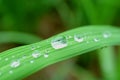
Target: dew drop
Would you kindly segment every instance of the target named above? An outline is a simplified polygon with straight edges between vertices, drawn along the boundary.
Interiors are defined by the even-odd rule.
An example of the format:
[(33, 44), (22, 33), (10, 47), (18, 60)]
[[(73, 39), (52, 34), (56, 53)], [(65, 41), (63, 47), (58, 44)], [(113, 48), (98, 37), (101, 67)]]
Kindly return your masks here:
[(94, 41), (97, 42), (100, 40), (98, 38), (94, 38)]
[(15, 58), (14, 54), (12, 57), (13, 58)]
[(44, 56), (46, 58), (50, 57), (49, 56), (48, 53), (45, 53)]
[(103, 35), (104, 38), (109, 38), (111, 35), (111, 33), (107, 31), (108, 32), (104, 32)]
[(10, 70), (9, 73), (12, 74), (13, 72), (14, 71)]
[(34, 50), (37, 49), (33, 46), (32, 45), (31, 50)]
[(5, 61), (8, 61), (8, 58), (5, 58)]
[(74, 35), (74, 40), (78, 42), (83, 42), (84, 39), (82, 35), (76, 34), (78, 35)]
[(26, 57), (26, 55), (22, 55), (24, 56), (21, 58), (25, 59)]
[(13, 68), (19, 67), (20, 65), (20, 61), (15, 61), (13, 62), (12, 62), (10, 66)]
[(37, 50), (33, 52), (32, 55), (34, 58), (37, 58), (41, 55), (39, 51), (38, 52)]
[(33, 59), (32, 61), (31, 59), (30, 63), (34, 63)]
[(86, 43), (90, 43), (88, 40)]
[(37, 46), (37, 48), (40, 48), (40, 46)]
[(52, 40), (51, 43), (52, 47), (55, 49), (59, 49), (63, 48), (67, 46), (67, 41), (65, 37), (63, 36), (59, 37), (58, 37)]
[(69, 35), (70, 36), (65, 37), (68, 39), (71, 39), (73, 37)]

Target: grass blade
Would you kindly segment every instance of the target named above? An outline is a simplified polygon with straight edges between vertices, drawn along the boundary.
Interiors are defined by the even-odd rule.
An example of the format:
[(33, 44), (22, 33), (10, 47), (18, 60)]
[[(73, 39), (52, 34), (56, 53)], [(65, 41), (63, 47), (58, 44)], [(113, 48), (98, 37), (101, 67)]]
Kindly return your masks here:
[(116, 4), (119, 3), (119, 0), (102, 0), (98, 1), (100, 5), (99, 6), (100, 11), (101, 15), (101, 23), (104, 24), (112, 24), (113, 20), (114, 20), (115, 16), (116, 13), (118, 8), (117, 8)]
[(29, 44), (37, 42), (39, 42), (41, 39), (36, 36), (30, 34), (19, 32), (11, 32), (7, 31), (9, 32), (0, 32), (0, 36), (1, 40), (0, 38), (0, 44), (9, 43), (16, 43), (25, 44)]
[(95, 25), (99, 24), (99, 19), (98, 21), (99, 16), (98, 15), (98, 11), (95, 5), (92, 0), (82, 0), (77, 2), (80, 3), (81, 1), (81, 5), (82, 5), (84, 9), (88, 19), (90, 23), (90, 24), (94, 24)]
[(106, 47), (108, 48), (104, 48), (99, 51), (99, 57), (100, 65), (103, 77), (104, 77), (104, 80), (118, 80), (115, 78), (117, 78), (116, 74), (117, 76), (116, 72), (116, 68), (115, 59), (115, 55), (113, 49), (113, 47)]
[[(80, 55), (87, 52), (98, 49), (102, 47), (115, 45), (119, 45), (120, 43), (120, 38), (119, 33), (120, 35), (120, 29), (118, 28), (107, 26), (90, 26), (86, 27), (83, 27), (68, 31), (52, 37), (46, 40), (36, 43), (29, 45), (24, 46), (12, 49), (1, 53), (0, 58), (1, 59), (0, 64), (0, 71), (1, 75), (0, 76), (0, 80), (7, 80), (9, 77), (9, 80), (13, 80), (22, 79), (29, 75), (30, 75), (43, 68), (54, 63), (65, 60), (66, 59), (79, 55)], [(74, 37), (73, 37), (75, 34), (75, 40)], [(51, 46), (51, 42), (52, 40), (52, 44)]]

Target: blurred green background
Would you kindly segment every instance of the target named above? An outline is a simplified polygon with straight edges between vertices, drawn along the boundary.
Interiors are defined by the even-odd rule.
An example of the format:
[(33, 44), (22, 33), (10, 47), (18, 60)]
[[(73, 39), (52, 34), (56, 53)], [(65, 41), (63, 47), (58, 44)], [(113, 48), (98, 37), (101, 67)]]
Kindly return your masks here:
[[(0, 50), (1, 52), (8, 49), (19, 46), (29, 44), (43, 40), (48, 38), (54, 35), (70, 29), (86, 25), (110, 25), (119, 26), (120, 24), (120, 0), (0, 0)], [(118, 56), (120, 52), (120, 50), (118, 46), (112, 47), (113, 51), (112, 58), (110, 54), (108, 54), (101, 58), (100, 56), (100, 55), (94, 53), (98, 53), (101, 51), (97, 51), (89, 52), (89, 54), (86, 54), (79, 56), (73, 58), (56, 64), (50, 66), (24, 79), (25, 80), (120, 80), (120, 77), (116, 77), (112, 76), (114, 75), (120, 76), (120, 56)], [(115, 64), (114, 70), (116, 70), (115, 74), (111, 69), (106, 72), (111, 72), (107, 74), (102, 70), (109, 68), (109, 66), (105, 65), (104, 69), (101, 67), (103, 62), (109, 62), (110, 61), (111, 61), (110, 65), (114, 66)], [(101, 59), (102, 59), (103, 61), (102, 63)], [(106, 53), (109, 53), (109, 49), (108, 52)], [(104, 49), (103, 52), (105, 52)]]

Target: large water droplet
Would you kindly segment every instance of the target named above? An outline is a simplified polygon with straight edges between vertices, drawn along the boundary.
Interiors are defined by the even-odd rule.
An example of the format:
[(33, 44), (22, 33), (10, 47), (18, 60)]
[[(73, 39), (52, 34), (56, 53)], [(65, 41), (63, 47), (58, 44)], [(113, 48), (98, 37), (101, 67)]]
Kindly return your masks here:
[(13, 61), (10, 66), (13, 68), (19, 67), (20, 65), (20, 61)]
[(74, 40), (78, 42), (83, 42), (84, 40), (83, 36), (78, 34), (74, 35)]
[(55, 49), (59, 49), (63, 48), (67, 46), (67, 41), (65, 37), (63, 36), (59, 37), (58, 37), (52, 40), (51, 43), (52, 47)]
[(37, 58), (41, 55), (39, 51), (38, 52), (37, 50), (33, 52), (32, 55), (34, 58)]
[(103, 37), (105, 38), (109, 38), (111, 35), (111, 33), (107, 31), (103, 33)]

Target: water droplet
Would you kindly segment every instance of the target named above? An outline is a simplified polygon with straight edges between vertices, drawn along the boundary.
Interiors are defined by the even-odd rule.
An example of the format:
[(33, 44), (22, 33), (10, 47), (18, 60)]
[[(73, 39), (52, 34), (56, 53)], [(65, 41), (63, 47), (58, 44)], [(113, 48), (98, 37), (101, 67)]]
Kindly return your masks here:
[(13, 58), (15, 58), (14, 54), (12, 57)]
[(14, 71), (10, 70), (9, 73), (12, 74), (13, 72)]
[(34, 58), (37, 58), (41, 55), (39, 51), (38, 52), (37, 50), (33, 52), (32, 55)]
[(83, 42), (84, 40), (83, 36), (78, 34), (76, 35), (74, 35), (74, 40), (78, 42)]
[(37, 49), (33, 46), (32, 45), (31, 50), (34, 50)]
[(94, 38), (94, 41), (97, 42), (100, 40), (98, 38)]
[(46, 58), (50, 57), (49, 56), (48, 53), (45, 53), (44, 56)]
[(34, 63), (33, 59), (32, 61), (31, 59), (30, 63)]
[(5, 58), (5, 61), (8, 61), (8, 58)]
[(90, 43), (88, 40), (86, 43)]
[(73, 37), (69, 35), (70, 36), (65, 37), (68, 39), (71, 39)]
[(19, 66), (20, 66), (20, 61), (13, 61), (10, 66), (13, 68), (15, 68)]
[(58, 37), (52, 40), (51, 43), (52, 47), (55, 49), (59, 49), (63, 48), (67, 46), (67, 41), (65, 37), (63, 36), (59, 37)]
[(21, 58), (25, 59), (26, 57), (26, 55), (22, 55), (24, 56)]
[(107, 31), (103, 33), (103, 37), (105, 38), (109, 38), (111, 35), (111, 33)]
[(37, 46), (37, 48), (40, 48), (40, 46)]

